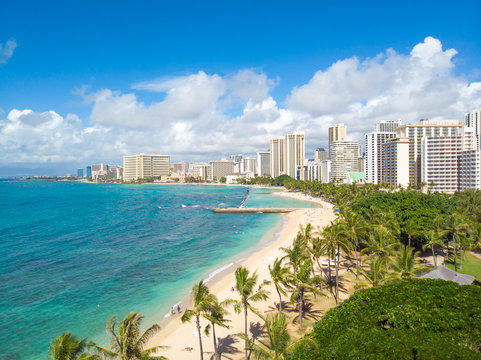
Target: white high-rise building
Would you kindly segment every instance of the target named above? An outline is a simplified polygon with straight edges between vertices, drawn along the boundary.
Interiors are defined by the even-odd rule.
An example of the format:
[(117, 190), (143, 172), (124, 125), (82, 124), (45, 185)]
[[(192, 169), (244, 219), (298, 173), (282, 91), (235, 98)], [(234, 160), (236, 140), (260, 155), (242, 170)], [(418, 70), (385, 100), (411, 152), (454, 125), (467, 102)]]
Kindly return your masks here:
[(257, 175), (260, 176), (270, 176), (271, 172), (270, 171), (270, 152), (259, 152), (257, 153), (258, 161), (258, 170)]
[(388, 140), (387, 140), (383, 146), (384, 158), (383, 181), (388, 184), (394, 186), (400, 186), (407, 187), (409, 184), (409, 149), (410, 143), (408, 138), (393, 138)]
[(328, 129), (329, 133), (329, 148), (330, 150), (331, 143), (335, 141), (339, 141), (344, 139), (347, 135), (347, 130), (346, 126), (342, 123), (338, 123)]
[(331, 166), (332, 162), (329, 160), (325, 160), (321, 161), (321, 182), (326, 183), (330, 182)]
[(340, 181), (343, 183), (348, 183), (349, 179), (349, 172), (358, 172), (359, 168), (358, 163), (360, 155), (360, 150), (361, 148), (359, 144), (351, 139), (345, 137), (343, 140), (335, 141), (331, 143), (329, 151), (330, 160), (332, 161), (331, 166), (330, 181)]
[(203, 182), (208, 180), (209, 179), (210, 165), (206, 163), (196, 163), (192, 165), (192, 176), (197, 179), (198, 179)]
[[(364, 166), (366, 174), (366, 182), (371, 183), (378, 184), (383, 182), (384, 155), (383, 146), (386, 142), (388, 140), (396, 137), (396, 132), (392, 129), (399, 126), (401, 121), (391, 122), (384, 122), (377, 123), (375, 131), (365, 135), (365, 162)], [(383, 131), (385, 130), (393, 130), (393, 131)]]
[(273, 178), (286, 174), (298, 180), (303, 178), (303, 169), (305, 154), (305, 138), (303, 132), (293, 132), (293, 134), (289, 134), (283, 137), (279, 137), (270, 141), (270, 157), (271, 175)]
[(245, 173), (249, 172), (254, 173), (256, 172), (256, 158), (246, 157), (242, 159), (242, 161), (243, 167), (242, 165), (241, 173)]
[(422, 139), (425, 137), (431, 137), (454, 136), (459, 135), (461, 130), (464, 126), (464, 124), (456, 120), (434, 120), (422, 119), (416, 124), (402, 125), (396, 129), (396, 138), (409, 138), (409, 184), (416, 185), (421, 182), (421, 169)]
[(126, 156), (123, 157), (124, 181), (131, 181), (148, 178), (155, 177), (168, 176), (170, 173), (170, 155), (138, 154), (140, 155)]
[(477, 109), (465, 114), (465, 123), (467, 127), (470, 127), (474, 129), (474, 133), (476, 146), (475, 147), (478, 152), (481, 152), (481, 109)]
[(303, 180), (308, 181), (322, 181), (322, 162), (310, 161), (304, 166), (304, 176)]
[(476, 185), (470, 184), (475, 177), (476, 168), (479, 169), (476, 164), (476, 158), (473, 159), (472, 154), (475, 144), (474, 129), (470, 127), (465, 127), (460, 130), (459, 135), (435, 137), (427, 136), (422, 139), (421, 172), (421, 179), (431, 190), (436, 191), (450, 193)]
[(398, 120), (392, 120), (382, 121), (378, 122), (375, 126), (375, 132), (379, 132), (384, 133), (384, 132), (391, 133), (395, 133), (396, 129), (402, 125), (402, 120), (400, 119), (396, 119)]

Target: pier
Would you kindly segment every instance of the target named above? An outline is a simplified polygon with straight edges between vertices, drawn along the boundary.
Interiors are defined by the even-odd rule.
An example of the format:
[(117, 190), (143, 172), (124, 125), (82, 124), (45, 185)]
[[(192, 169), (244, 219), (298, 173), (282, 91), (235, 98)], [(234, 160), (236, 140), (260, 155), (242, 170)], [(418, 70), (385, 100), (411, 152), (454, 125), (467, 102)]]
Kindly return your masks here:
[(215, 213), (288, 213), (294, 211), (299, 209), (291, 208), (214, 208), (213, 211)]

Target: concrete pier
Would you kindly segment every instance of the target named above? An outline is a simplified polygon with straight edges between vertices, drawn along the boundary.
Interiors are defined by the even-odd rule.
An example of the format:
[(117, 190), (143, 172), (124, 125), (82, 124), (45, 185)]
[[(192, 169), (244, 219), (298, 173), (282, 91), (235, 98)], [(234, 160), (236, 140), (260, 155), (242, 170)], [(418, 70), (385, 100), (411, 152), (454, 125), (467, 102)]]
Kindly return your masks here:
[(214, 208), (213, 211), (215, 213), (288, 213), (298, 209), (290, 208)]

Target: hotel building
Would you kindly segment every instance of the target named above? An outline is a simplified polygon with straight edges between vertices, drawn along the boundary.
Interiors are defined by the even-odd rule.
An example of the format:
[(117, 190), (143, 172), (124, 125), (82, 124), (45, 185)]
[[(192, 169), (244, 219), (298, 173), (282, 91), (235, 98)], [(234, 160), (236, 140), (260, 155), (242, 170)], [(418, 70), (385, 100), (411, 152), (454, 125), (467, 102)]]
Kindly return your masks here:
[(328, 159), (326, 150), (322, 148), (319, 148), (314, 151), (314, 161), (316, 162), (320, 162)]
[(343, 183), (349, 183), (349, 172), (358, 172), (359, 168), (358, 164), (361, 148), (359, 144), (351, 139), (346, 137), (342, 140), (334, 141), (330, 144), (329, 154), (331, 162), (330, 181), (340, 181)]
[(260, 176), (270, 176), (271, 172), (270, 171), (270, 152), (258, 152), (257, 154), (258, 170), (257, 175)]
[(198, 179), (203, 182), (207, 181), (209, 178), (210, 169), (210, 165), (206, 163), (197, 163), (192, 165), (192, 176), (197, 179)]
[(366, 182), (371, 183), (378, 184), (383, 182), (384, 156), (383, 146), (386, 142), (388, 140), (396, 137), (395, 129), (401, 125), (401, 119), (393, 121), (382, 121), (377, 123), (374, 131), (365, 135), (365, 150), (364, 169), (366, 173)]
[(383, 174), (383, 181), (388, 184), (394, 186), (400, 186), (407, 187), (409, 184), (409, 148), (410, 144), (408, 138), (393, 138), (386, 141), (383, 147), (383, 154), (384, 158), (383, 167), (384, 165)]
[(402, 125), (396, 129), (396, 138), (409, 138), (409, 184), (416, 185), (421, 182), (421, 173), (422, 138), (427, 137), (446, 137), (459, 135), (461, 130), (464, 126), (464, 124), (456, 120), (433, 120), (423, 119), (414, 125)]
[(138, 154), (140, 155), (126, 156), (123, 157), (124, 181), (134, 181), (136, 180), (154, 177), (169, 176), (170, 172), (170, 155)]
[(270, 159), (271, 175), (273, 178), (286, 174), (291, 177), (299, 180), (303, 178), (303, 169), (305, 153), (305, 138), (303, 132), (293, 132), (293, 134), (289, 134), (283, 137), (279, 137), (270, 141)]
[(209, 162), (210, 170), (208, 174), (208, 180), (212, 182), (219, 182), (222, 177), (226, 177), (228, 175), (234, 175), (234, 161), (230, 160), (214, 160)]
[(346, 126), (342, 123), (339, 123), (331, 127), (329, 127), (329, 152), (330, 150), (331, 144), (335, 141), (339, 141), (344, 139), (347, 135), (347, 130)]

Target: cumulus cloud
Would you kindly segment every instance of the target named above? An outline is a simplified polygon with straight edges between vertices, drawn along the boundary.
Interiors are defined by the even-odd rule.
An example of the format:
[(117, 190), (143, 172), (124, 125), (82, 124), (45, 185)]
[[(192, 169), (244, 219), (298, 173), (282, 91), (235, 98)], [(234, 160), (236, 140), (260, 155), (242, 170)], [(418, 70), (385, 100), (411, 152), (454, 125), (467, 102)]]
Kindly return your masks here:
[[(405, 123), (417, 122), (421, 118), (448, 118), (462, 120), (465, 112), (481, 106), (481, 84), (455, 74), (455, 58), (457, 51), (453, 49), (444, 50), (439, 39), (427, 37), (422, 43), (416, 44), (408, 54), (397, 53), (393, 48), (365, 60), (355, 57), (339, 60), (327, 68), (318, 70), (308, 83), (293, 88), (285, 101), (286, 107), (280, 107), (270, 93), (279, 80), (268, 78), (264, 73), (251, 70), (243, 70), (223, 76), (200, 71), (191, 75), (151, 80), (134, 84), (131, 91), (124, 93), (110, 89), (102, 89), (88, 93), (84, 87), (78, 92), (92, 108), (87, 127), (73, 114), (63, 118), (55, 112), (36, 113), (29, 110), (12, 110), (0, 124), (0, 164), (34, 158), (40, 161), (56, 161), (61, 158), (85, 161), (120, 161), (122, 155), (143, 152), (150, 152), (171, 154), (173, 158), (189, 160), (207, 160), (231, 153), (251, 153), (267, 149), (270, 138), (296, 130), (305, 130), (308, 152), (319, 146), (327, 145), (327, 126), (343, 121), (348, 127), (348, 134), (362, 142), (364, 133), (371, 131), (376, 121), (402, 118)], [(143, 91), (159, 93), (159, 100), (148, 103), (139, 100)], [(235, 116), (232, 109), (240, 109)]]
[(0, 64), (5, 64), (10, 57), (12, 57), (13, 53), (17, 46), (17, 42), (13, 39), (9, 39), (3, 46), (0, 42)]

